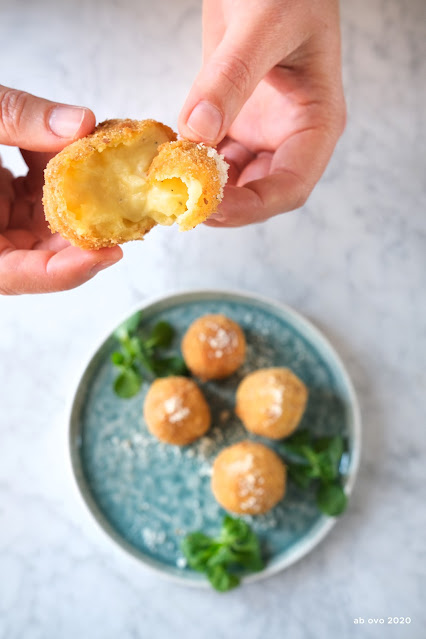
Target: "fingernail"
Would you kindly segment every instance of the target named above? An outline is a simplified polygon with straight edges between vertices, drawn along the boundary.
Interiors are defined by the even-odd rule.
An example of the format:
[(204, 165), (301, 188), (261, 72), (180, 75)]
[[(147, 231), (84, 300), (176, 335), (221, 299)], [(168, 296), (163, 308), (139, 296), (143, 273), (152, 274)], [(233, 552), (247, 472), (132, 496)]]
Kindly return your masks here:
[(59, 137), (64, 138), (73, 138), (79, 130), (85, 115), (85, 109), (81, 107), (70, 107), (61, 105), (57, 105), (51, 112), (49, 120), (49, 125), (52, 132)]
[(111, 260), (107, 261), (102, 261), (94, 265), (89, 274), (91, 278), (101, 271), (115, 264), (116, 264), (117, 260)]
[(222, 114), (220, 112), (214, 105), (206, 101), (201, 101), (195, 106), (188, 119), (187, 125), (194, 133), (198, 137), (207, 141), (215, 142), (218, 137), (222, 126), (223, 120)]
[(208, 221), (224, 222), (226, 219), (226, 218), (222, 213), (218, 212), (216, 212), (209, 216)]

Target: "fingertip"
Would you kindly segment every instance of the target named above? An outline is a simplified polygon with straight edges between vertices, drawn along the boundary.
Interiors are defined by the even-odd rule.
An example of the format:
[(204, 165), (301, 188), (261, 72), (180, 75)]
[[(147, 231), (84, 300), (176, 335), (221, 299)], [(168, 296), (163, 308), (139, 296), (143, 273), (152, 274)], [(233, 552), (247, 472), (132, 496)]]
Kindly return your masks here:
[(117, 245), (117, 246), (102, 248), (97, 250), (93, 250), (85, 251), (83, 252), (90, 254), (96, 262), (107, 260), (113, 262), (117, 262), (121, 260), (123, 256), (123, 251), (121, 247)]
[(73, 141), (88, 134), (94, 129), (96, 121), (93, 113), (89, 108), (57, 103), (29, 94), (25, 92), (0, 85), (0, 143), (30, 151), (54, 153), (59, 151)]
[(182, 136), (195, 142), (203, 142), (212, 146), (216, 146), (223, 137), (222, 132), (224, 117), (220, 109), (208, 100), (200, 100), (186, 116), (181, 119), (179, 123), (179, 130)]
[(93, 265), (88, 272), (88, 278), (91, 278), (101, 271), (106, 269), (114, 265), (122, 259), (123, 255), (122, 249), (118, 246), (114, 247), (101, 249), (97, 251), (92, 251), (95, 255), (92, 256), (97, 260)]
[(0, 294), (44, 293), (62, 291), (74, 288), (85, 283), (101, 270), (116, 263), (122, 258), (122, 252), (120, 247), (116, 247), (94, 251), (87, 251), (71, 246), (57, 252), (50, 250), (14, 250), (6, 245), (0, 261)]
[(220, 225), (227, 221), (227, 217), (224, 213), (222, 208), (219, 208), (216, 212), (212, 214), (205, 220), (205, 224), (210, 225)]
[(84, 107), (84, 115), (81, 123), (80, 128), (77, 133), (77, 137), (80, 138), (92, 133), (96, 126), (96, 119), (95, 115), (91, 109)]
[(54, 290), (62, 290), (72, 288), (81, 284), (90, 279), (99, 272), (117, 263), (123, 257), (123, 252), (119, 246), (108, 248), (104, 248), (97, 250), (84, 250), (74, 246), (70, 246), (50, 258), (46, 266), (46, 271), (49, 277), (54, 283), (52, 285)]
[(52, 108), (48, 116), (48, 125), (52, 133), (58, 138), (65, 143), (69, 143), (88, 134), (93, 131), (96, 123), (95, 117), (92, 111), (86, 107), (72, 106), (58, 104)]
[(212, 227), (233, 228), (255, 223), (263, 220), (265, 216), (264, 207), (257, 193), (250, 189), (245, 187), (239, 187), (231, 185), (225, 186), (225, 194), (223, 199), (217, 212), (206, 220), (205, 224)]
[(219, 222), (214, 219), (212, 219), (208, 218), (203, 224), (206, 226), (213, 228), (223, 228), (224, 226), (223, 222)]

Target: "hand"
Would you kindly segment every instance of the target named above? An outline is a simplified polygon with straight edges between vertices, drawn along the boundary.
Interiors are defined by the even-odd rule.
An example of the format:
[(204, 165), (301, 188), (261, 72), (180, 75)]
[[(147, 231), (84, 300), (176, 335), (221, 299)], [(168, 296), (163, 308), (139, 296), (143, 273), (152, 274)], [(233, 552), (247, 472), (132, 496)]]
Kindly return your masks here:
[(43, 182), (43, 169), (53, 155), (74, 140), (91, 132), (95, 125), (95, 118), (91, 110), (58, 104), (18, 91), (0, 86), (0, 144), (19, 146), (30, 171), (25, 177), (14, 178), (12, 174), (0, 164), (0, 294), (42, 293), (69, 289), (84, 283), (102, 269), (117, 262), (123, 256), (120, 247), (107, 248), (96, 251), (84, 251), (71, 245), (57, 234), (52, 235), (45, 220), (41, 199)]
[(263, 221), (276, 214), (295, 209), (303, 205), (325, 169), (345, 124), (345, 106), (341, 77), (338, 0), (203, 0), (203, 66), (191, 90), (180, 115), (179, 128), (181, 135), (192, 140), (218, 146), (230, 165), (229, 180), (220, 210), (205, 223), (213, 226), (238, 226)]

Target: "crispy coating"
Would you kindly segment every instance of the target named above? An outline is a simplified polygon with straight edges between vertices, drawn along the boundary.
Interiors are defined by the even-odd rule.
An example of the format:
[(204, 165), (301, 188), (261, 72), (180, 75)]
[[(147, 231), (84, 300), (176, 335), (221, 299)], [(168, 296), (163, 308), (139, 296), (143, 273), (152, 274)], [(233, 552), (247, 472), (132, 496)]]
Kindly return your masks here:
[(276, 439), (287, 437), (296, 429), (302, 417), (307, 403), (308, 393), (306, 386), (289, 368), (276, 368), (260, 369), (246, 376), (241, 382), (237, 390), (236, 399), (236, 413), (243, 423), (247, 430), (261, 436)]
[(161, 441), (170, 444), (182, 446), (191, 443), (206, 433), (210, 426), (211, 420), (210, 409), (201, 391), (193, 381), (185, 377), (174, 376), (155, 380), (150, 387), (144, 403), (144, 417), (149, 431)]
[(69, 209), (66, 196), (65, 181), (68, 171), (76, 167), (84, 170), (84, 166), (88, 159), (98, 153), (102, 153), (108, 148), (115, 148), (122, 144), (128, 144), (140, 139), (146, 134), (155, 135), (157, 133), (162, 142), (175, 140), (176, 136), (170, 128), (153, 120), (140, 121), (115, 119), (106, 121), (98, 125), (93, 133), (72, 143), (55, 156), (48, 164), (45, 170), (45, 183), (43, 191), (43, 202), (46, 219), (52, 232), (58, 232), (72, 244), (84, 249), (95, 249), (107, 246), (112, 246), (133, 239), (143, 239), (144, 235), (155, 225), (155, 221), (145, 217), (134, 231), (131, 238), (125, 228), (120, 235), (112, 237), (103, 237), (102, 232), (84, 225), (84, 220), (81, 228), (77, 229), (74, 216)]
[(46, 218), (53, 233), (58, 232), (76, 246), (86, 249), (96, 249), (142, 238), (156, 223), (169, 225), (177, 220), (180, 230), (189, 230), (204, 220), (215, 211), (223, 196), (223, 187), (227, 177), (227, 165), (214, 149), (187, 141), (176, 141), (176, 134), (168, 127), (153, 120), (109, 120), (98, 125), (92, 134), (71, 144), (53, 158), (46, 167), (43, 200)]
[(245, 359), (246, 343), (243, 331), (237, 323), (221, 314), (209, 314), (199, 318), (192, 323), (184, 336), (182, 343), (182, 352), (186, 364), (193, 374), (203, 380), (227, 378), (238, 369)]
[(280, 457), (273, 451), (262, 444), (246, 440), (233, 445), (225, 449), (219, 454), (214, 463), (211, 486), (215, 498), (223, 508), (234, 513), (252, 515), (258, 515), (266, 512), (276, 505), (284, 496), (286, 484), (286, 469)]
[(211, 148), (185, 140), (179, 140), (175, 142), (163, 144), (159, 149), (159, 154), (154, 158), (148, 175), (158, 181), (177, 177), (189, 186), (192, 179), (201, 183), (202, 195), (194, 204), (189, 212), (180, 216), (177, 221), (180, 230), (190, 230), (203, 221), (217, 210), (218, 205), (223, 196), (223, 169), (218, 161), (219, 155)]

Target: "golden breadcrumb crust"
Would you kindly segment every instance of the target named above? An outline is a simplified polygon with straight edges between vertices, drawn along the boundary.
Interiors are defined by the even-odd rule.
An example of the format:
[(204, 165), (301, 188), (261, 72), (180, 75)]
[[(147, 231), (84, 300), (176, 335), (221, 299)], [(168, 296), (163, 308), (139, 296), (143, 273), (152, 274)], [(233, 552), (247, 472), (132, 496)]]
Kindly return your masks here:
[(183, 338), (181, 346), (184, 359), (186, 364), (193, 374), (203, 380), (220, 379), (230, 376), (239, 368), (244, 361), (246, 352), (246, 342), (244, 334), (240, 326), (232, 320), (221, 314), (209, 314), (196, 319), (189, 327)]
[(298, 426), (305, 410), (308, 397), (308, 391), (305, 385), (289, 368), (276, 368), (259, 369), (246, 376), (239, 384), (236, 395), (236, 413), (243, 423), (247, 430), (255, 434), (273, 439), (279, 439), (289, 436)]
[(237, 443), (224, 449), (214, 461), (211, 485), (214, 496), (220, 505), (228, 511), (239, 514), (256, 515), (265, 513), (277, 504), (284, 497), (286, 486), (286, 468), (279, 456), (268, 447), (256, 442), (245, 440)]
[[(143, 141), (145, 137), (152, 142), (158, 136), (160, 141), (154, 158), (145, 175), (148, 185), (155, 185), (163, 180), (178, 178), (189, 188), (193, 180), (198, 180), (202, 188), (201, 196), (192, 203), (192, 207), (177, 217), (180, 230), (189, 230), (204, 220), (215, 211), (222, 198), (224, 181), (223, 174), (223, 165), (227, 166), (213, 149), (184, 140), (176, 141), (176, 135), (171, 128), (154, 120), (137, 121), (128, 119), (123, 120), (116, 119), (106, 121), (98, 125), (93, 133), (71, 144), (55, 156), (48, 164), (45, 170), (45, 183), (43, 193), (43, 201), (46, 219), (52, 232), (58, 232), (76, 246), (86, 249), (94, 249), (111, 246), (135, 239), (143, 239), (144, 235), (158, 223), (147, 211), (137, 222), (117, 225), (118, 230), (111, 235), (105, 235), (105, 231), (86, 224), (84, 217), (76, 222), (76, 216), (69, 209), (65, 186), (68, 171), (78, 168), (80, 173), (85, 170), (85, 164), (94, 154), (123, 145), (130, 145), (135, 142)], [(174, 218), (163, 223), (170, 223)], [(113, 153), (107, 157), (113, 158)]]
[[(45, 183), (43, 191), (43, 202), (46, 219), (52, 232), (58, 232), (72, 244), (84, 249), (96, 249), (119, 244), (129, 240), (125, 236), (109, 238), (97, 237), (87, 232), (86, 236), (77, 233), (74, 228), (72, 218), (69, 214), (64, 191), (64, 183), (67, 170), (76, 164), (82, 163), (95, 153), (101, 152), (108, 147), (115, 147), (121, 144), (136, 140), (155, 127), (167, 135), (170, 141), (176, 140), (176, 135), (171, 128), (161, 123), (149, 119), (144, 121), (112, 119), (99, 124), (93, 133), (72, 143), (55, 156), (48, 164), (45, 170)], [(145, 217), (143, 224), (138, 227), (138, 236), (131, 239), (143, 239), (144, 235), (155, 225), (155, 221)]]
[(189, 214), (184, 214), (178, 222), (180, 230), (190, 230), (208, 218), (211, 214), (217, 210), (218, 205), (222, 198), (222, 188), (215, 158), (208, 155), (208, 147), (185, 140), (181, 140), (164, 144), (159, 147), (159, 152), (152, 162), (149, 172), (149, 177), (161, 180), (177, 177), (186, 183), (191, 179), (198, 180), (202, 187), (202, 195)]
[(210, 409), (201, 391), (193, 381), (185, 377), (175, 376), (156, 379), (149, 388), (144, 404), (144, 417), (149, 431), (161, 441), (169, 444), (182, 446), (187, 445), (204, 435), (209, 429), (211, 421)]

